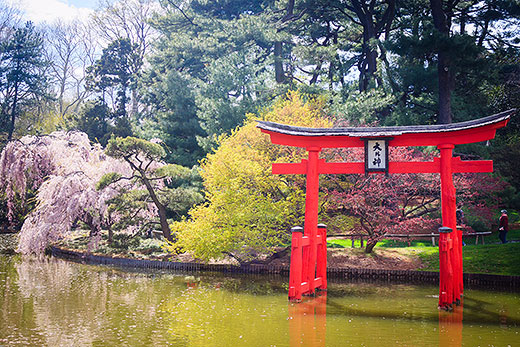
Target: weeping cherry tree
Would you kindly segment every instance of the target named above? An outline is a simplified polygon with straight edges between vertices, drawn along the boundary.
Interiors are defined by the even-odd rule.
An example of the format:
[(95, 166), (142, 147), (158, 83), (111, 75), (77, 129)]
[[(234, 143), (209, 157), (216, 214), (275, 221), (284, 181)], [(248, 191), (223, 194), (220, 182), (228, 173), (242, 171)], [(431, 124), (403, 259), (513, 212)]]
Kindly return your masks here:
[(88, 226), (92, 237), (98, 237), (106, 210), (105, 201), (115, 195), (117, 191), (110, 189), (99, 191), (94, 188), (105, 172), (131, 173), (131, 169), (125, 162), (106, 156), (100, 146), (91, 144), (86, 134), (79, 132), (68, 132), (58, 131), (46, 136), (27, 136), (9, 143), (0, 155), (0, 189), (5, 192), (9, 219), (14, 223), (15, 211), (27, 211), (27, 196), (29, 191), (35, 191), (36, 206), (26, 216), (20, 231), (19, 251), (23, 253), (41, 253), (49, 243), (56, 241), (66, 235), (77, 221), (82, 221)]

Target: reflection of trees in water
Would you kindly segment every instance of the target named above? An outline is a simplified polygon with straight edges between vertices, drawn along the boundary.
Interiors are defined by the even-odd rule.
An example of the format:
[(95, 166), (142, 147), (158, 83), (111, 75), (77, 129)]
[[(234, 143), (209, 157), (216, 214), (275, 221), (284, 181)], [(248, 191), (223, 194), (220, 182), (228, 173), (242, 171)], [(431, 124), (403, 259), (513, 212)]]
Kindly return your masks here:
[[(174, 276), (165, 272), (133, 273), (108, 267), (87, 266), (50, 258), (21, 258), (0, 256), (0, 319), (0, 344), (26, 342), (32, 345), (167, 345), (216, 345), (220, 346), (265, 345), (287, 345), (289, 341), (301, 341), (301, 336), (290, 319), (298, 313), (304, 327), (301, 333), (317, 331), (313, 340), (318, 347), (324, 339), (325, 305), (317, 305), (317, 299), (306, 306), (295, 306), (295, 312), (287, 311), (286, 283), (280, 277), (207, 275)], [(329, 289), (326, 307), (327, 345), (360, 345), (379, 336), (390, 339), (387, 344), (415, 345), (418, 340), (424, 345), (436, 345), (440, 337), (437, 329), (439, 322), (449, 323), (445, 329), (455, 328), (453, 337), (459, 336), (460, 327), (449, 322), (455, 316), (448, 312), (443, 322), (436, 309), (437, 298), (431, 294), (437, 292), (436, 287), (409, 286), (405, 285), (385, 286), (354, 284), (334, 284)], [(494, 331), (506, 327), (494, 341), (500, 342), (514, 336), (511, 327), (518, 327), (518, 295), (480, 292), (464, 299), (464, 342), (467, 343), (469, 331), (479, 335), (483, 332), (479, 325), (486, 324)], [(478, 323), (474, 329), (467, 324)], [(374, 336), (374, 328), (379, 335)]]
[(145, 276), (111, 270), (106, 268), (100, 269), (70, 263), (52, 258), (37, 259), (33, 258), (26, 258), (15, 266), (18, 273), (20, 293), (25, 300), (31, 299), (34, 307), (34, 319), (36, 327), (45, 335), (47, 345), (61, 346), (70, 345), (90, 345), (97, 342), (132, 344), (152, 344), (162, 335), (151, 332), (162, 329), (161, 303), (170, 295), (176, 286), (171, 286), (169, 292), (156, 285), (154, 279)]
[(106, 308), (106, 292), (106, 274), (100, 274), (87, 280), (82, 273), (74, 270), (70, 264), (51, 258), (36, 259), (27, 257), (15, 266), (18, 273), (20, 293), (26, 299), (32, 300), (34, 308), (34, 320), (37, 327), (45, 336), (47, 345), (85, 345), (92, 344), (96, 336), (95, 331), (105, 324), (102, 314)]
[(213, 346), (260, 346), (279, 345), (281, 341), (288, 341), (287, 310), (286, 312), (287, 299), (286, 295), (274, 295), (264, 292), (260, 295), (251, 294), (269, 286), (265, 282), (257, 283), (251, 278), (234, 278), (213, 277), (205, 279), (198, 287), (181, 292), (179, 296), (171, 298), (165, 308), (175, 317), (170, 326), (171, 332), (194, 345)]
[[(3, 254), (12, 255), (14, 254), (17, 247), (18, 239), (18, 234), (4, 234), (0, 233), (0, 255)], [(0, 227), (1, 229), (1, 224)]]
[[(272, 294), (285, 291), (278, 278), (266, 282), (264, 278), (246, 277), (234, 278), (218, 276), (205, 277), (198, 287), (189, 289), (184, 276), (174, 276), (163, 273), (131, 273), (105, 267), (86, 266), (46, 257), (38, 258), (24, 257), (22, 261), (10, 265), (14, 284), (20, 289), (9, 301), (19, 301), (11, 307), (15, 311), (26, 302), (31, 304), (32, 309), (24, 313), (33, 321), (31, 329), (22, 334), (36, 342), (37, 331), (41, 336), (39, 344), (60, 346), (69, 345), (81, 346), (102, 342), (106, 344), (141, 345), (162, 344), (166, 341), (182, 346), (191, 341), (203, 341), (214, 335), (216, 343), (222, 339), (230, 341), (240, 336), (225, 335), (234, 329), (233, 324), (243, 325), (240, 330), (246, 335), (252, 320), (266, 332), (274, 322), (270, 316), (274, 315), (283, 321), (281, 308), (285, 307), (286, 297), (282, 295), (276, 305), (272, 305)], [(232, 323), (228, 330), (222, 330), (223, 321), (236, 322), (239, 317), (245, 318), (238, 323)], [(268, 304), (259, 306), (257, 297), (263, 297)], [(287, 334), (287, 329), (279, 328), (280, 334)], [(26, 325), (19, 320), (14, 326)], [(199, 336), (200, 332), (207, 334), (205, 338)]]
[(223, 274), (204, 275), (204, 282), (209, 285), (218, 287), (234, 293), (247, 293), (251, 295), (262, 296), (270, 296), (276, 294), (287, 294), (288, 286), (286, 282), (287, 278), (276, 275), (272, 276), (268, 275), (247, 275), (241, 274), (237, 275)]
[[(415, 321), (438, 321), (437, 310), (432, 310), (435, 305), (437, 298), (431, 294), (436, 292), (435, 287), (430, 287), (411, 285), (380, 285), (355, 283), (357, 284), (345, 284), (332, 286), (328, 291), (329, 303), (329, 314), (379, 318)], [(497, 305), (505, 306), (503, 300), (513, 301), (518, 298), (518, 294), (512, 293), (497, 293), (493, 300), (478, 299), (470, 295), (464, 297), (464, 323), (500, 325), (503, 320), (505, 309), (497, 309)], [(508, 316), (507, 321), (509, 325), (520, 325), (520, 317)], [(353, 301), (345, 305), (347, 297), (352, 297)], [(432, 305), (428, 304), (424, 299), (430, 297)], [(508, 302), (506, 305), (519, 306)], [(379, 300), (372, 300), (375, 296)]]
[[(501, 295), (500, 297), (494, 297), (493, 301), (484, 300), (468, 296), (464, 297), (464, 323), (474, 323), (476, 324), (484, 322), (489, 324), (500, 325), (513, 325), (520, 326), (520, 317), (509, 316), (507, 307), (509, 306), (507, 302), (504, 302), (504, 299), (512, 300), (505, 295)], [(518, 300), (518, 295), (516, 295), (516, 300)], [(514, 293), (510, 296), (513, 297)]]
[(15, 263), (19, 262), (19, 258), (10, 256), (0, 255), (0, 341), (0, 345), (8, 344), (27, 344), (27, 340), (26, 336), (31, 335), (30, 342), (35, 345), (44, 345), (45, 339), (36, 332), (32, 331), (36, 325), (33, 318), (33, 307), (32, 302), (24, 299), (19, 293), (18, 280), (18, 275), (15, 268)]

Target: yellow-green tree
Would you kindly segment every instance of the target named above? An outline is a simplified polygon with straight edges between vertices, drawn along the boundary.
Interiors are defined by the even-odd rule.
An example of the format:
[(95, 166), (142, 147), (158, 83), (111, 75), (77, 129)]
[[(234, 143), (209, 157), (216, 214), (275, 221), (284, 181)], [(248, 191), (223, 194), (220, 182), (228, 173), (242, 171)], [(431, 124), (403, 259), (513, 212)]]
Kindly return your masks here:
[(230, 135), (219, 139), (217, 149), (202, 161), (201, 170), (207, 203), (193, 208), (189, 213), (189, 218), (180, 222), (174, 222), (171, 226), (172, 231), (177, 234), (178, 241), (170, 247), (172, 251), (181, 249), (203, 260), (208, 260), (228, 255), (243, 263), (259, 257), (259, 254), (273, 254), (277, 245), (289, 243), (291, 227), (303, 223), (305, 196), (304, 192), (305, 184), (303, 176), (291, 175), (272, 175), (271, 170), (271, 162), (297, 162), (304, 158), (306, 152), (301, 149), (271, 144), (269, 136), (260, 132), (256, 127), (256, 119), (309, 127), (330, 127), (331, 123), (325, 116), (323, 110), (323, 100), (313, 99), (305, 101), (298, 92), (290, 92), (269, 110), (261, 112), (259, 116), (248, 115), (244, 125), (236, 129)]

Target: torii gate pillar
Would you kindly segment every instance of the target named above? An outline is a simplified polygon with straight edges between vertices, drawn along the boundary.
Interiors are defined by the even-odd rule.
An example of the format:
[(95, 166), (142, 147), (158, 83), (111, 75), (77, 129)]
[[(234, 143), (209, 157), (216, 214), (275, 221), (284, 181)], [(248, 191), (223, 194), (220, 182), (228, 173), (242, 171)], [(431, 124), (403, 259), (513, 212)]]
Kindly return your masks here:
[[(449, 228), (452, 232), (446, 235), (447, 240), (445, 245), (439, 247), (440, 257), (440, 268), (443, 268), (442, 272), (448, 272), (443, 274), (442, 279), (440, 279), (439, 302), (443, 304), (446, 303), (459, 302), (463, 292), (462, 285), (462, 232), (457, 230), (456, 221), (456, 193), (453, 181), (452, 160), (453, 144), (442, 144), (438, 146), (440, 153), (440, 167), (442, 226)], [(443, 257), (442, 252), (448, 252), (447, 257)], [(448, 264), (441, 264), (447, 260)]]
[[(311, 283), (315, 278), (315, 272), (317, 257), (317, 241), (319, 194), (319, 177), (318, 168), (319, 154), (322, 148), (316, 147), (307, 147), (308, 155), (306, 181), (306, 199), (305, 212), (304, 235), (308, 236), (310, 244), (308, 258), (307, 262), (304, 258), (303, 282)], [(313, 294), (315, 290), (314, 286), (310, 285), (309, 294)]]

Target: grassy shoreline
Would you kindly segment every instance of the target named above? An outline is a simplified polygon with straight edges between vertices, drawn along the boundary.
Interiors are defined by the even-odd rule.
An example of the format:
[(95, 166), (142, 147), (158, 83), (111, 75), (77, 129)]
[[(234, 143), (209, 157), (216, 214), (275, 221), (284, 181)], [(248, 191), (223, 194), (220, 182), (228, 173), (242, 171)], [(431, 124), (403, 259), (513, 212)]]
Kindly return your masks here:
[[(432, 246), (430, 241), (422, 240), (415, 240), (408, 242), (389, 240), (384, 240), (378, 243), (372, 254), (365, 254), (360, 247), (359, 240), (355, 244), (357, 248), (351, 248), (351, 240), (330, 238), (328, 242), (329, 250), (329, 258), (340, 255), (345, 259), (349, 258), (349, 263), (342, 264), (329, 260), (329, 266), (338, 267), (359, 267), (389, 269), (399, 269), (400, 263), (416, 264), (414, 268), (405, 268), (409, 270), (430, 271), (438, 272), (439, 266), (438, 246)], [(512, 230), (508, 234), (508, 240), (513, 241), (506, 244), (501, 244), (496, 233), (486, 236), (484, 245), (480, 244), (476, 245), (474, 237), (464, 238), (466, 244), (463, 248), (464, 273), (520, 276), (520, 228)], [(188, 255), (175, 255), (167, 253), (162, 246), (162, 241), (155, 239), (129, 238), (123, 235), (116, 236), (111, 248), (104, 236), (95, 247), (89, 246), (87, 233), (76, 232), (74, 235), (57, 243), (57, 246), (78, 251), (89, 251), (94, 254), (129, 258), (168, 261), (196, 261)], [(393, 266), (389, 258), (395, 255)], [(287, 264), (290, 259), (286, 259)]]
[[(464, 272), (469, 273), (520, 276), (520, 229), (514, 229), (509, 231), (507, 237), (511, 242), (503, 245), (498, 238), (497, 231), (485, 237), (485, 244), (480, 244), (475, 245), (475, 237), (463, 237), (466, 244), (463, 248), (463, 256)], [(374, 251), (377, 255), (378, 250), (383, 249), (390, 250), (407, 249), (409, 256), (418, 256), (423, 265), (416, 270), (427, 271), (439, 271), (439, 264), (438, 247), (432, 245), (430, 241), (420, 240), (414, 240), (409, 243), (404, 241), (383, 240), (375, 247)], [(351, 244), (351, 240), (331, 240), (327, 243), (335, 248), (340, 247), (350, 248)], [(356, 246), (360, 246), (359, 241), (357, 241)]]

